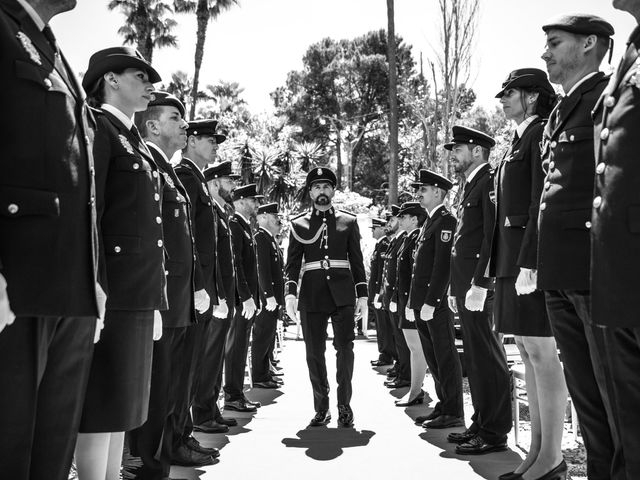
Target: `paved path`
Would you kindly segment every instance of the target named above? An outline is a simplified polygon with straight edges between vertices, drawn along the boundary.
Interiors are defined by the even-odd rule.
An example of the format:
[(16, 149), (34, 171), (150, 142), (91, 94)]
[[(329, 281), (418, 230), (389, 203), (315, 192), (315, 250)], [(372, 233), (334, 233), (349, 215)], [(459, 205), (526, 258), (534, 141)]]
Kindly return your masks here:
[[(438, 480), (495, 479), (499, 474), (512, 470), (519, 462), (521, 452), (517, 448), (504, 452), (477, 457), (456, 455), (452, 444), (447, 443), (446, 435), (450, 430), (428, 432), (414, 424), (412, 418), (432, 411), (426, 404), (407, 408), (395, 407), (393, 400), (405, 393), (406, 389), (390, 391), (382, 385), (384, 375), (369, 365), (369, 361), (377, 356), (376, 342), (360, 338), (355, 344), (354, 394), (352, 404), (355, 414), (355, 429), (337, 428), (337, 409), (335, 405), (335, 357), (332, 345), (327, 343), (327, 362), (332, 391), (332, 414), (334, 418), (327, 428), (306, 428), (313, 414), (312, 397), (302, 341), (287, 340), (280, 356), (285, 384), (281, 390), (252, 390), (246, 396), (264, 403), (255, 415), (234, 413), (240, 424), (225, 435), (195, 434), (203, 445), (221, 448), (221, 455), (217, 464), (199, 469), (174, 467), (170, 476), (175, 479), (233, 479), (256, 478), (262, 480), (280, 479), (323, 480), (421, 479)], [(424, 387), (434, 399), (433, 382), (427, 376)], [(472, 412), (467, 411), (467, 421)]]

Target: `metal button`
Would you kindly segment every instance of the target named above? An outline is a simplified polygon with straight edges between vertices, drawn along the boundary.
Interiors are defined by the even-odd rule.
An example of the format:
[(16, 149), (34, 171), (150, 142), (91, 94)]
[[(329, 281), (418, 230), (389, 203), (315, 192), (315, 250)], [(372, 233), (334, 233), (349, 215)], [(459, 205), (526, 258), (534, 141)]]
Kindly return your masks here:
[(546, 182), (545, 185), (545, 190), (547, 190), (551, 187), (551, 183), (550, 182)]
[(470, 207), (471, 205), (471, 203), (467, 203), (467, 205), (465, 206)]
[(553, 161), (552, 160), (549, 164), (549, 170), (553, 170), (555, 167), (555, 162)]
[(324, 245), (326, 246), (323, 248), (328, 249), (328, 245)]
[(607, 140), (610, 134), (610, 130), (608, 128), (604, 128), (600, 133), (600, 139), (603, 140)]
[(321, 219), (324, 221), (322, 222), (326, 222), (326, 218)]
[(162, 222), (162, 221), (161, 217), (157, 216), (156, 218), (156, 222), (157, 224), (161, 224)]
[(90, 145), (90, 138), (87, 136), (85, 136), (84, 139), (87, 146)]
[(49, 89), (52, 88), (52, 83), (50, 79), (49, 78), (45, 78), (44, 81), (45, 86)]
[(7, 209), (10, 214), (16, 214), (19, 210), (19, 209), (18, 205), (14, 204), (10, 204)]
[(160, 195), (157, 193), (154, 194), (154, 199), (155, 201), (159, 201), (160, 199)]
[(544, 202), (540, 204), (540, 210), (544, 211), (546, 208), (546, 202), (545, 204)]
[(330, 276), (325, 277), (328, 279), (326, 280), (330, 280)]
[(594, 208), (598, 208), (601, 204), (602, 203), (602, 199), (600, 196), (596, 196), (593, 200), (593, 206)]
[(169, 271), (167, 270), (165, 270), (165, 275), (169, 275)]
[(552, 141), (550, 145), (552, 149), (553, 148), (556, 148), (557, 144), (557, 141), (553, 140), (555, 141)]
[(120, 253), (121, 251), (121, 247), (119, 246), (115, 246), (114, 248), (114, 252), (116, 253)]
[(328, 255), (324, 255), (326, 256), (323, 258), (328, 259), (329, 258)]
[(589, 229), (591, 228), (592, 224), (590, 221), (586, 221), (585, 223), (585, 227)]
[(604, 171), (606, 166), (604, 162), (602, 162), (598, 164), (596, 168), (596, 173), (598, 174), (602, 174)]
[(607, 96), (604, 101), (604, 105), (609, 108), (613, 107), (615, 105), (616, 101), (615, 97), (611, 96)]
[(573, 135), (572, 134), (569, 138), (570, 142), (573, 142), (575, 140), (575, 136)]
[(161, 239), (160, 238), (157, 242), (157, 246), (160, 247), (164, 246), (163, 245), (163, 240)]
[(481, 256), (478, 254), (476, 254), (476, 258), (479, 258)]
[(134, 163), (133, 165), (133, 169), (136, 170), (138, 170), (140, 167), (138, 163)]

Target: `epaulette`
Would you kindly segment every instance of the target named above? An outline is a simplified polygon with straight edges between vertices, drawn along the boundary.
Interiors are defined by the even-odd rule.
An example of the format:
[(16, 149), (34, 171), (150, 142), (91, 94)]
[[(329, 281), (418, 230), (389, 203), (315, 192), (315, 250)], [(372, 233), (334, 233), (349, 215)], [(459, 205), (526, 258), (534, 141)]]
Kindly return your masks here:
[(303, 216), (309, 212), (302, 212), (300, 213), (295, 216), (291, 218), (291, 220), (295, 220)]
[(345, 210), (339, 209), (335, 209), (338, 211), (342, 213), (344, 213), (354, 217), (357, 217), (357, 215), (353, 213), (349, 212)]

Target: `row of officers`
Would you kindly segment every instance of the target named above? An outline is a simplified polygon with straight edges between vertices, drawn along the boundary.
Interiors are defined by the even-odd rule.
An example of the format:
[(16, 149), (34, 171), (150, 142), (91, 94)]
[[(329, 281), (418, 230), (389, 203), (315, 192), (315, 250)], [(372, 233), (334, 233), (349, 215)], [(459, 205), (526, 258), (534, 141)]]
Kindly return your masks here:
[[(2, 478), (67, 480), (74, 455), (79, 479), (119, 479), (126, 431), (130, 452), (143, 460), (136, 478), (168, 479), (171, 463), (195, 466), (210, 465), (220, 452), (200, 445), (191, 432), (222, 433), (238, 422), (222, 415), (216, 404), (223, 387), (226, 411), (254, 412), (261, 405), (247, 398), (242, 388), (251, 334), (253, 385), (275, 389), (282, 383), (272, 357), (280, 305), (284, 304), (283, 259), (278, 240), (281, 227), (277, 204), (260, 204), (255, 184), (237, 186), (230, 162), (214, 163), (218, 145), (226, 139), (212, 119), (186, 123), (184, 105), (174, 96), (152, 88), (161, 76), (136, 50), (124, 47), (107, 48), (92, 55), (81, 84), (73, 73), (47, 24), (52, 15), (68, 9), (69, 2), (36, 2), (19, 0), (0, 3), (1, 101), (6, 110), (2, 123), (2, 178), (0, 182), (0, 467)], [(179, 151), (182, 159), (174, 168), (169, 161)]]

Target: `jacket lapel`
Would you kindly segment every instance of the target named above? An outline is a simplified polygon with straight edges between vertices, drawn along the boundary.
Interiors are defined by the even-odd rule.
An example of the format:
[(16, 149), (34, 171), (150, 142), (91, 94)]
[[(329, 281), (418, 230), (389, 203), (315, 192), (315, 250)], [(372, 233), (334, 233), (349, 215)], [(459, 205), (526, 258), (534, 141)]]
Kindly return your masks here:
[(583, 83), (570, 95), (561, 100), (552, 113), (553, 116), (557, 108), (560, 113), (561, 111), (560, 121), (552, 127), (553, 129), (550, 136), (554, 137), (565, 124), (569, 118), (572, 112), (576, 107), (580, 101), (583, 94), (584, 93), (592, 89), (604, 76), (604, 72), (598, 72)]
[(103, 113), (119, 131), (130, 143), (141, 155), (155, 166), (156, 166), (155, 160), (145, 144), (135, 137), (132, 133), (119, 119), (109, 112), (102, 109)]
[(462, 203), (464, 203), (470, 194), (472, 190), (476, 187), (480, 179), (484, 177), (488, 172), (490, 167), (488, 163), (485, 163), (482, 168), (478, 171), (472, 180), (466, 184), (463, 194), (463, 198)]

